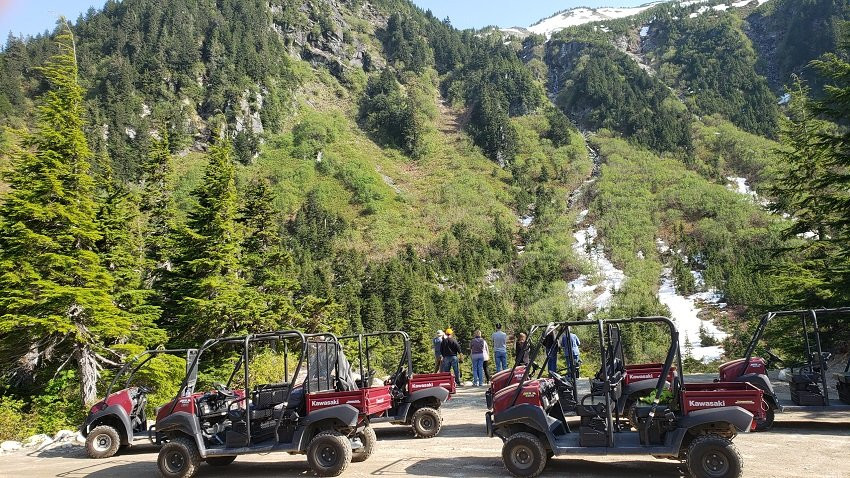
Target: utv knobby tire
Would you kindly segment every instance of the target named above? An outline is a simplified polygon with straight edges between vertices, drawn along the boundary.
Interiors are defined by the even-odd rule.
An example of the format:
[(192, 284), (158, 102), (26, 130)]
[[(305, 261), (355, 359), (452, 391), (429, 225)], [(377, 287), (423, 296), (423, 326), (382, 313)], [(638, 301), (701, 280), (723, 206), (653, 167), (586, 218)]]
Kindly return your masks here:
[(766, 415), (765, 419), (754, 419), (755, 425), (754, 431), (759, 432), (766, 431), (770, 430), (773, 426), (775, 417), (775, 408), (771, 404), (764, 401), (763, 405), (765, 408)]
[(717, 435), (708, 434), (697, 437), (689, 446), (686, 457), (686, 464), (689, 472), (695, 478), (738, 478), (742, 475), (743, 462), (738, 450), (730, 440)]
[(201, 458), (195, 441), (187, 437), (181, 436), (174, 439), (163, 445), (159, 452), (157, 464), (162, 477), (167, 478), (189, 478), (195, 475), (201, 462)]
[(310, 442), (307, 452), (307, 458), (310, 466), (317, 475), (326, 477), (337, 476), (341, 475), (352, 461), (352, 451), (351, 444), (348, 438), (335, 431), (324, 431), (315, 436)]
[(414, 434), (417, 438), (433, 438), (440, 432), (442, 425), (442, 417), (440, 412), (436, 409), (428, 407), (423, 407), (416, 410), (412, 416), (411, 423)]
[(543, 471), (547, 463), (547, 451), (538, 437), (530, 433), (525, 432), (521, 432), (510, 435), (505, 442), (502, 449), (502, 455), (503, 463), (508, 472), (512, 475), (519, 478), (532, 478), (540, 475)]
[(86, 453), (90, 458), (99, 459), (112, 457), (117, 453), (121, 444), (119, 433), (114, 427), (107, 425), (100, 425), (91, 430), (86, 438)]
[(219, 467), (226, 466), (232, 463), (236, 458), (236, 456), (218, 456), (214, 457), (209, 457), (205, 460), (208, 465), (213, 466)]
[(377, 440), (376, 434), (374, 430), (371, 426), (366, 426), (363, 431), (358, 433), (355, 437), (359, 438), (363, 445), (361, 448), (352, 451), (352, 462), (356, 463), (365, 461), (373, 454)]

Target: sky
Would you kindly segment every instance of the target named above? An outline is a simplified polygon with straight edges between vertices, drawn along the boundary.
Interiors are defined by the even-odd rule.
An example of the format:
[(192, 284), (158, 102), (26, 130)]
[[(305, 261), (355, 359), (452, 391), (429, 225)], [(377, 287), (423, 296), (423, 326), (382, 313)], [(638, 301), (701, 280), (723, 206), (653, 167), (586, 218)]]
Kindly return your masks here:
[[(650, 0), (412, 0), (423, 9), (430, 9), (436, 17), (442, 19), (448, 16), (456, 28), (478, 28), (490, 25), (506, 26), (527, 26), (558, 11), (579, 6), (597, 7), (606, 6), (638, 6)], [(105, 0), (0, 0), (0, 44), (4, 44), (7, 34), (11, 32), (16, 35), (35, 35), (54, 28), (57, 18), (62, 15), (73, 21), (91, 6), (101, 8)]]

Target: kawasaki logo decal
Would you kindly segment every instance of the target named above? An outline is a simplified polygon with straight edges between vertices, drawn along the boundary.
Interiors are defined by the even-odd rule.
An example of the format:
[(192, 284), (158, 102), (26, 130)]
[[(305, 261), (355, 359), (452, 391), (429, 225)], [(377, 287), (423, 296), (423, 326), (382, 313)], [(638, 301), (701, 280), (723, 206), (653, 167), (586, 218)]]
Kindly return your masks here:
[(723, 400), (709, 401), (703, 401), (689, 400), (689, 407), (725, 407), (727, 403)]
[(427, 383), (418, 383), (412, 384), (412, 388), (416, 389), (423, 388), (427, 388), (434, 387), (434, 385), (431, 381)]
[(340, 404), (338, 399), (333, 399), (331, 400), (313, 400), (311, 401), (311, 405), (315, 407), (318, 406), (325, 406), (336, 405)]
[(636, 379), (645, 379), (654, 378), (652, 373), (645, 373), (643, 374), (639, 374), (631, 375), (631, 378)]

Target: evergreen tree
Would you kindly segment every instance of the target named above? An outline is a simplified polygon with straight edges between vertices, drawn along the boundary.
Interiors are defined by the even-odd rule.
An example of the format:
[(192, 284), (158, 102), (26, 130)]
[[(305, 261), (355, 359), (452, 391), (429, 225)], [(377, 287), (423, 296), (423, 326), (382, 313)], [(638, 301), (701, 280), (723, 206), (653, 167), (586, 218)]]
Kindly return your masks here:
[(11, 188), (0, 209), (0, 278), (0, 339), (7, 356), (3, 362), (6, 367), (19, 367), (19, 371), (31, 372), (46, 361), (56, 363), (60, 369), (72, 361), (78, 368), (82, 401), (89, 403), (95, 399), (100, 363), (106, 360), (107, 346), (119, 340), (126, 340), (131, 332), (131, 320), (116, 307), (110, 295), (115, 283), (95, 250), (95, 244), (103, 238), (96, 221), (97, 206), (94, 200), (94, 181), (89, 172), (92, 155), (83, 132), (83, 91), (79, 84), (74, 39), (66, 23), (55, 38), (59, 50), (41, 70), (49, 85), (37, 109), (36, 132), (23, 135), (23, 147), (12, 154), (12, 171), (6, 176)]
[(283, 248), (281, 236), (282, 222), (273, 205), (273, 200), (267, 180), (256, 179), (249, 182), (239, 213), (238, 221), (242, 227), (241, 264), (248, 286), (253, 288), (259, 295), (261, 311), (267, 322), (274, 323), (276, 328), (292, 328), (297, 326), (302, 319), (296, 309), (293, 300), (299, 287), (291, 254)]
[(237, 196), (231, 146), (227, 143), (211, 146), (208, 163), (202, 182), (192, 193), (198, 205), (190, 212), (186, 227), (182, 232), (180, 254), (175, 263), (174, 296), (168, 307), (169, 318), (174, 320), (172, 337), (184, 343), (196, 343), (211, 336), (224, 336), (248, 330), (258, 331), (269, 325), (260, 322), (261, 311), (257, 294), (245, 287), (245, 280), (239, 273), (239, 240), (236, 229)]
[(153, 138), (143, 169), (142, 191), (140, 209), (145, 218), (144, 265), (146, 285), (152, 286), (159, 280), (162, 270), (170, 268), (169, 261), (173, 252), (174, 233), (176, 228), (174, 218), (176, 211), (173, 195), (171, 156), (168, 137), (161, 129), (157, 137)]
[(134, 343), (153, 346), (165, 343), (167, 338), (164, 332), (155, 325), (160, 315), (160, 308), (150, 303), (155, 292), (144, 284), (144, 227), (140, 213), (138, 197), (116, 181), (106, 160), (104, 164), (104, 174), (100, 177), (99, 206), (97, 219), (102, 235), (95, 245), (104, 265), (113, 277), (113, 300), (120, 310), (129, 316), (132, 324), (132, 333), (129, 339)]

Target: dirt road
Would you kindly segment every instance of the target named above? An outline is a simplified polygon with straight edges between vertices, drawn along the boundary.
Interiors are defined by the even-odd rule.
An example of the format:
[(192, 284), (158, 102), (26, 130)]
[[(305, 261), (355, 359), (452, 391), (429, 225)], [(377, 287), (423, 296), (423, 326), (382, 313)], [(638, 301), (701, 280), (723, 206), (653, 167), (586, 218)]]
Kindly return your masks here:
[[(376, 426), (380, 445), (368, 462), (351, 464), (344, 477), (385, 476), (483, 477), (506, 476), (500, 457), (501, 441), (485, 437), (483, 422), (484, 407), (483, 388), (474, 389), (466, 387), (444, 409), (444, 429), (436, 439), (414, 440), (407, 429), (383, 424)], [(844, 413), (840, 423), (811, 425), (800, 422), (808, 417), (779, 413), (776, 428), (768, 433), (738, 435), (735, 441), (743, 456), (745, 476), (757, 478), (814, 476), (850, 478), (850, 460), (846, 459), (850, 450), (850, 413)], [(71, 478), (140, 477), (157, 476), (156, 450), (149, 445), (139, 444), (111, 459), (93, 460), (86, 458), (82, 447), (73, 445), (39, 451), (22, 451), (0, 456), (0, 477), (64, 477)], [(587, 459), (558, 458), (551, 461), (543, 476), (600, 477), (682, 477), (680, 465), (673, 461), (612, 456)], [(246, 478), (312, 476), (303, 456), (271, 454), (240, 457), (232, 464), (222, 469), (203, 465), (197, 476), (201, 478)]]

